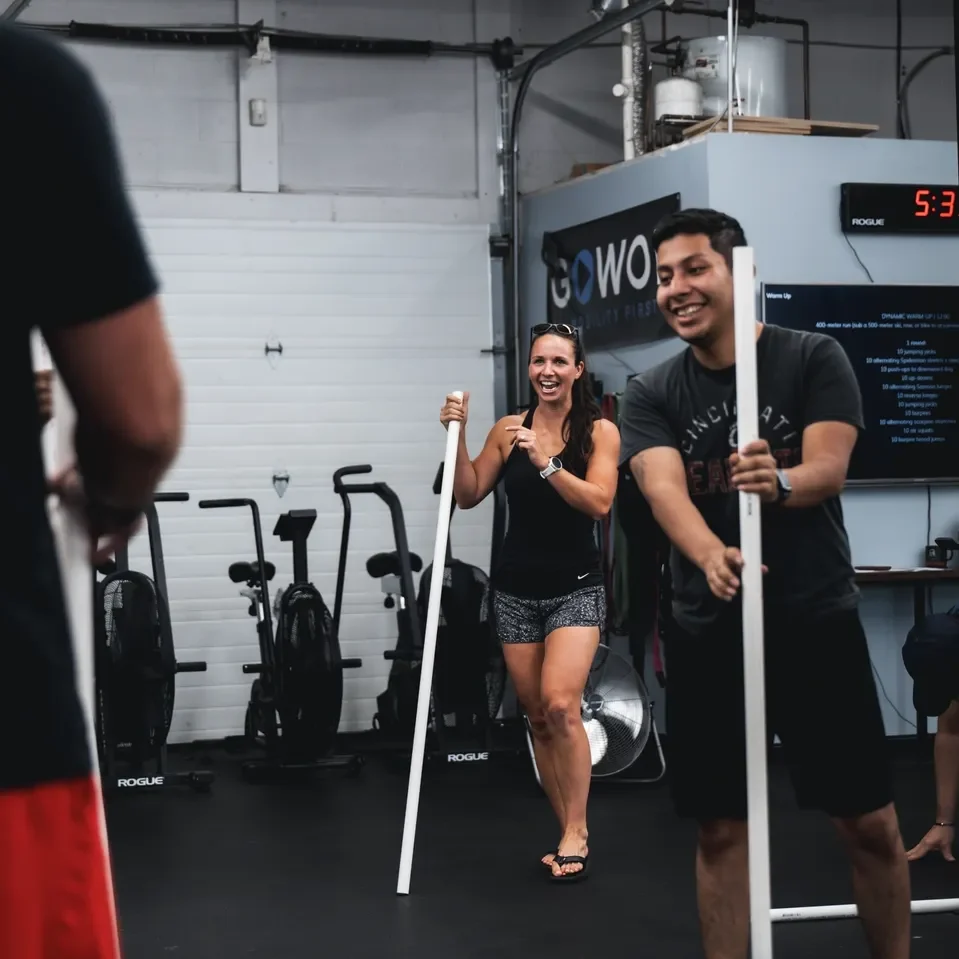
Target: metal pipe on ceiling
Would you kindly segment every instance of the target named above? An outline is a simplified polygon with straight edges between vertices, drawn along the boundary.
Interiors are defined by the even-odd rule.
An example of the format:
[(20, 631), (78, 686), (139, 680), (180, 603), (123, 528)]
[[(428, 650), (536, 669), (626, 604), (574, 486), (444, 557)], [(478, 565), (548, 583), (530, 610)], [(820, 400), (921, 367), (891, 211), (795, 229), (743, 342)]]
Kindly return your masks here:
[(318, 34), (265, 27), (263, 22), (247, 25), (175, 27), (142, 25), (119, 25), (72, 21), (66, 24), (23, 24), (28, 28), (57, 34), (74, 40), (146, 45), (189, 46), (202, 48), (240, 46), (255, 52), (261, 38), (267, 38), (274, 49), (293, 52), (404, 57), (467, 56), (497, 58), (506, 54), (513, 56), (522, 54), (522, 48), (515, 46), (509, 37), (488, 43), (455, 44), (420, 40)]
[(32, 0), (13, 0), (4, 13), (0, 14), (0, 20), (16, 20), (25, 10), (31, 4)]
[(508, 200), (509, 220), (513, 226), (509, 251), (510, 269), (506, 272), (509, 280), (508, 300), (510, 308), (506, 312), (508, 337), (512, 342), (512, 370), (507, 382), (508, 406), (511, 411), (518, 406), (522, 392), (520, 333), (520, 258), (519, 161), (518, 131), (523, 108), (532, 80), (539, 71), (611, 32), (615, 31), (657, 9), (672, 7), (676, 0), (641, 0), (613, 13), (540, 51), (532, 58), (515, 67), (510, 74), (511, 79), (518, 81), (512, 112), (508, 150), (511, 165), (510, 194)]

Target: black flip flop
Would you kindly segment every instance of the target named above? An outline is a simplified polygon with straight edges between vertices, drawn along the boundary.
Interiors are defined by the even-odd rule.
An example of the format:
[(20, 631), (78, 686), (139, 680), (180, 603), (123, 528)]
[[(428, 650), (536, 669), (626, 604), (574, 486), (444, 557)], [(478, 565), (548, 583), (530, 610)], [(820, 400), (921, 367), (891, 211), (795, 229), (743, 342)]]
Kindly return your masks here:
[(553, 862), (561, 868), (567, 864), (581, 863), (583, 868), (577, 872), (571, 873), (551, 874), (551, 880), (555, 882), (571, 882), (580, 881), (586, 879), (588, 875), (589, 865), (589, 855), (584, 857), (576, 856), (562, 856), (557, 854)]

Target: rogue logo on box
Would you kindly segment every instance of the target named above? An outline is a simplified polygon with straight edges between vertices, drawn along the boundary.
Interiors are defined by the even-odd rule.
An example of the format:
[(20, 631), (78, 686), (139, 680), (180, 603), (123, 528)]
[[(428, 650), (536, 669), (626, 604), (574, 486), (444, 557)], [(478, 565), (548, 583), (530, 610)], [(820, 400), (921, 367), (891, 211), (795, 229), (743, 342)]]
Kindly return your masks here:
[(852, 226), (881, 227), (885, 225), (885, 218), (852, 218)]
[(447, 762), (464, 762), (487, 761), (489, 758), (489, 752), (470, 752), (472, 753), (447, 754)]
[(153, 777), (125, 778), (116, 780), (119, 787), (131, 787), (162, 786), (164, 783), (164, 776), (155, 776)]

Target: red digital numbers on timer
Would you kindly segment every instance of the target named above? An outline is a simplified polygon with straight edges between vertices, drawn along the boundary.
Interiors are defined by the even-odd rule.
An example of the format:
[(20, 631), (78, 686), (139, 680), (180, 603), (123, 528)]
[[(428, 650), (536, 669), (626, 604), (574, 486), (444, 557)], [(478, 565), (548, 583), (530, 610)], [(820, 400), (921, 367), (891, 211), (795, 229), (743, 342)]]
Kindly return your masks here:
[[(924, 189), (916, 191), (915, 200), (916, 210), (914, 214), (916, 217), (923, 218), (930, 216), (933, 211), (933, 204), (937, 198), (932, 195), (930, 190)], [(940, 218), (952, 218), (955, 214), (957, 195), (955, 190), (943, 190), (938, 214)], [(927, 199), (932, 196), (932, 201)]]
[(940, 213), (940, 217), (947, 218), (951, 217), (955, 214), (956, 198), (956, 191), (952, 190), (944, 190), (943, 197), (942, 209)]

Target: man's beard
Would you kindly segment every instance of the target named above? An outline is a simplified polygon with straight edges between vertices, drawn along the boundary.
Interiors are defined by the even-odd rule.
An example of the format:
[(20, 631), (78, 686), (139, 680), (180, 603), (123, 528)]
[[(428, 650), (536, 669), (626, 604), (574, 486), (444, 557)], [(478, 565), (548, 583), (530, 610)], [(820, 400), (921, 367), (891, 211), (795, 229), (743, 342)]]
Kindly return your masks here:
[(716, 331), (707, 327), (706, 329), (689, 334), (681, 337), (687, 344), (696, 346), (702, 348), (707, 348), (715, 342), (716, 338)]

